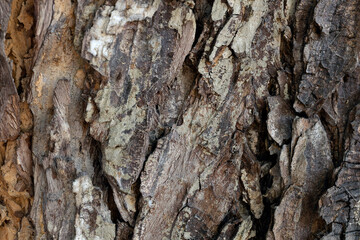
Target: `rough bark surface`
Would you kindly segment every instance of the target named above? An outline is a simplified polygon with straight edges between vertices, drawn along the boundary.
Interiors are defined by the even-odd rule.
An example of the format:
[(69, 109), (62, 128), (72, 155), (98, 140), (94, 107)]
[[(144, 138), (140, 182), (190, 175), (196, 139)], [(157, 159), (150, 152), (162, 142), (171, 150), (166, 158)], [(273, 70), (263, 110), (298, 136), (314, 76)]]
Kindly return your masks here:
[(242, 239), (324, 239), (360, 239), (360, 96), (360, 2), (356, 0), (145, 0), (1, 0), (0, 8), (0, 239), (147, 239)]

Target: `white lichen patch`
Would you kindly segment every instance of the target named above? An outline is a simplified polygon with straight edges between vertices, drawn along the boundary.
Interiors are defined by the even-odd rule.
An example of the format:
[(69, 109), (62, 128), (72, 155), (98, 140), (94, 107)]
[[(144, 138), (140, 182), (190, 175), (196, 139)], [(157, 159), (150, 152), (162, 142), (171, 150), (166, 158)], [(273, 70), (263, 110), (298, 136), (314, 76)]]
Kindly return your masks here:
[(127, 210), (128, 209), (132, 212), (136, 212), (136, 200), (135, 196), (127, 194), (126, 196), (125, 194), (124, 201), (125, 204)]
[[(75, 240), (98, 239), (110, 240), (115, 238), (115, 225), (111, 221), (110, 212), (107, 207), (105, 203), (103, 202), (101, 190), (93, 186), (90, 177), (86, 175), (78, 178), (74, 181), (73, 186), (73, 191), (76, 195), (76, 205), (78, 212), (76, 216), (75, 225), (76, 233)], [(94, 220), (97, 224), (91, 224)]]
[(249, 216), (243, 221), (242, 221), (240, 225), (237, 233), (235, 237), (234, 236), (234, 240), (246, 240), (251, 239), (256, 236), (256, 232), (253, 230), (252, 229), (253, 223), (251, 219), (251, 216)]
[(229, 5), (233, 10), (233, 14), (236, 15), (240, 14), (241, 10), (241, 4), (242, 0), (227, 0), (227, 1)]
[(147, 3), (139, 4), (135, 2), (131, 1), (123, 1), (121, 0), (116, 3), (114, 11), (112, 11), (109, 23), (107, 27), (107, 33), (112, 34), (118, 34), (121, 29), (127, 22), (135, 21), (139, 21), (143, 20), (147, 18), (152, 18), (159, 6), (161, 0), (156, 0), (151, 4)]
[(265, 96), (266, 96), (267, 92), (267, 86), (266, 86), (263, 84), (259, 86), (256, 90), (256, 95), (260, 97)]
[(224, 101), (227, 94), (228, 94), (230, 82), (232, 78), (233, 72), (233, 59), (232, 59), (230, 50), (227, 47), (223, 53), (223, 59), (221, 60), (213, 67), (209, 73), (210, 77), (213, 81), (213, 88), (216, 93), (220, 96), (220, 102)]
[(100, 111), (100, 115), (99, 120), (100, 123), (105, 122), (110, 122), (115, 115), (117, 111), (117, 109), (113, 107), (110, 103), (110, 95), (112, 90), (110, 86), (105, 86), (103, 89), (99, 90), (95, 99), (95, 102), (98, 107)]
[(128, 173), (123, 171), (122, 167), (127, 167), (128, 163), (129, 156), (124, 154), (125, 150), (123, 147), (117, 147), (113, 148), (109, 147), (105, 147), (105, 155), (103, 161), (103, 166), (104, 172), (110, 176), (114, 177), (118, 185), (122, 190), (128, 192), (128, 193), (132, 192), (128, 189), (125, 189), (125, 188), (121, 182), (121, 180), (127, 180), (131, 179), (131, 177)]
[[(260, 77), (263, 72), (266, 71), (268, 64), (268, 60), (267, 56), (265, 56), (261, 59), (253, 59), (249, 56), (243, 60), (242, 63), (242, 69), (243, 74), (248, 73), (255, 77)], [(262, 85), (257, 87), (255, 92), (257, 97), (261, 98), (267, 96), (267, 86), (266, 86), (262, 83), (261, 82)]]
[(140, 108), (135, 105), (132, 107), (134, 107), (133, 111), (128, 116), (127, 114), (120, 120), (115, 119), (110, 123), (109, 142), (109, 147), (123, 146), (125, 148), (129, 142), (132, 135), (136, 128), (136, 125), (143, 121), (146, 115), (146, 114), (145, 110)]
[(227, 10), (227, 5), (220, 0), (215, 0), (213, 5), (212, 10), (211, 17), (213, 21), (215, 21), (222, 20), (225, 16), (226, 13), (228, 9)]
[(220, 103), (224, 101), (229, 89), (229, 85), (233, 74), (233, 62), (232, 55), (231, 51), (226, 47), (217, 63), (216, 63), (210, 68), (206, 65), (204, 57), (199, 64), (199, 72), (206, 78), (212, 80), (212, 88), (216, 95), (220, 96), (219, 101)]
[(356, 222), (360, 227), (360, 200), (358, 201), (357, 201), (354, 207), (354, 214)]
[(183, 19), (182, 15), (183, 9), (181, 8), (177, 8), (171, 13), (172, 15), (168, 24), (169, 27), (173, 29), (177, 30), (180, 36), (182, 35), (182, 31)]
[(201, 106), (196, 106), (192, 107), (185, 113), (183, 117), (184, 121), (184, 124), (183, 124), (177, 128), (177, 132), (185, 137), (188, 142), (190, 143), (194, 143), (197, 139), (197, 137), (204, 129), (213, 119), (215, 114), (215, 109), (210, 105), (212, 104), (205, 104)]
[(214, 117), (207, 127), (203, 132), (200, 137), (201, 141), (201, 145), (207, 148), (212, 152), (215, 153), (218, 148), (219, 150), (220, 145), (220, 141), (221, 131), (220, 127), (219, 127), (221, 123), (221, 119), (218, 117)]
[(191, 196), (196, 194), (194, 193), (200, 189), (200, 178), (199, 181), (195, 181), (189, 190), (188, 194)]
[[(154, 34), (152, 38), (151, 38), (149, 42), (152, 50), (152, 62), (154, 62), (160, 58), (161, 56), (161, 52), (162, 46), (161, 41), (162, 43), (162, 38), (159, 34), (159, 36), (157, 36)], [(138, 71), (140, 71), (139, 69)]]
[(191, 232), (184, 232), (184, 239), (192, 239)]
[[(103, 89), (99, 90), (94, 102), (99, 110), (98, 123), (108, 123), (108, 134), (104, 142), (104, 155), (103, 164), (106, 174), (113, 177), (122, 191), (130, 193), (130, 186), (136, 179), (141, 170), (143, 158), (141, 151), (134, 153), (129, 152), (130, 146), (135, 137), (141, 139), (141, 133), (134, 131), (139, 130), (139, 125), (146, 124), (147, 106), (139, 104), (140, 91), (148, 90), (153, 86), (149, 80), (153, 73), (153, 64), (162, 56), (162, 40), (168, 36), (161, 31), (155, 31), (147, 36), (142, 35), (148, 32), (146, 24), (138, 24), (136, 34), (125, 25), (131, 21), (141, 21), (153, 17), (159, 6), (160, 0), (142, 4), (130, 2), (118, 1), (114, 7), (100, 10), (95, 21), (96, 29), (91, 29), (87, 36), (90, 45), (86, 52), (92, 65), (105, 76), (109, 76), (109, 62), (113, 57), (115, 49), (130, 57), (128, 70), (122, 71), (120, 75), (129, 79), (130, 92), (124, 93), (124, 79), (117, 81), (116, 86), (112, 78)], [(172, 13), (170, 23), (164, 23), (175, 29), (184, 38), (189, 34), (188, 23), (193, 24), (193, 31), (195, 27), (195, 16), (190, 8), (183, 5)], [(147, 74), (141, 71), (136, 57), (145, 54), (143, 45), (144, 40), (148, 44), (147, 48), (151, 51), (151, 60), (145, 64), (151, 66)], [(182, 54), (186, 55), (183, 49), (179, 49), (173, 58), (175, 63)], [(133, 209), (133, 204), (129, 201), (128, 209)], [(114, 40), (122, 33), (120, 42)], [(107, 38), (111, 39), (111, 45), (107, 45)], [(89, 106), (88, 114), (91, 114), (91, 106)], [(129, 49), (133, 43), (130, 54)], [(178, 68), (177, 63), (172, 64)]]
[(168, 24), (169, 28), (174, 29), (179, 33), (181, 39), (182, 35), (183, 27), (184, 27), (186, 22), (189, 21), (193, 24), (193, 29), (197, 28), (196, 27), (196, 23), (194, 15), (191, 9), (186, 7), (180, 7), (182, 8), (177, 8), (171, 13), (171, 17)]
[(254, 214), (255, 218), (259, 219), (261, 217), (264, 207), (264, 205), (262, 201), (262, 196), (259, 181), (254, 181), (254, 176), (248, 173), (245, 169), (241, 169), (241, 180), (244, 187), (246, 191), (247, 198), (242, 199), (246, 202), (248, 198), (252, 213)]
[[(267, 13), (268, 7), (266, 1), (262, 0), (256, 0), (254, 1), (244, 1), (243, 4), (251, 6), (253, 12), (249, 19), (248, 20), (238, 31), (235, 37), (231, 47), (237, 54), (243, 53), (250, 54), (251, 44), (255, 35), (256, 31), (260, 25), (262, 21), (262, 17)], [(246, 3), (250, 3), (251, 4), (246, 4)]]
[(286, 5), (285, 3), (286, 8), (285, 9), (285, 14), (284, 12), (287, 21), (289, 21), (289, 20), (293, 15), (294, 17), (294, 14), (296, 6), (297, 1), (295, 0), (286, 0)]
[(95, 107), (93, 102), (92, 101), (91, 97), (89, 97), (88, 100), (85, 113), (85, 121), (89, 123), (93, 120), (95, 111)]
[(234, 16), (230, 18), (230, 19), (222, 29), (217, 37), (216, 42), (211, 54), (210, 55), (208, 60), (213, 61), (216, 56), (218, 49), (223, 46), (229, 46), (233, 40), (238, 30), (242, 25), (242, 23), (237, 16)]
[[(126, 168), (130, 157), (125, 149), (129, 146), (131, 138), (134, 134), (137, 125), (144, 121), (146, 117), (146, 111), (136, 105), (136, 98), (135, 96), (138, 91), (135, 85), (132, 89), (126, 104), (116, 108), (112, 106), (113, 113), (112, 118), (110, 122), (109, 135), (109, 139), (108, 144), (105, 149), (104, 170), (107, 174), (114, 177), (118, 183), (118, 185), (122, 188), (121, 179), (127, 180), (134, 176), (127, 172), (123, 172), (121, 169)], [(129, 189), (121, 189), (126, 192)], [(115, 117), (119, 115), (124, 115), (121, 117)], [(106, 112), (104, 116), (109, 116)], [(101, 113), (99, 118), (102, 118)], [(128, 113), (126, 112), (131, 111)]]
[(153, 1), (152, 4), (147, 3), (142, 5), (132, 1), (124, 1), (120, 0), (113, 6), (104, 6), (99, 9), (94, 20), (93, 26), (86, 34), (84, 38), (82, 53), (83, 57), (88, 60), (94, 68), (104, 76), (109, 76), (110, 72), (108, 64), (109, 60), (114, 56), (114, 44), (116, 44), (116, 37), (124, 30), (124, 26), (129, 22), (140, 21), (153, 17), (160, 4), (160, 0)]

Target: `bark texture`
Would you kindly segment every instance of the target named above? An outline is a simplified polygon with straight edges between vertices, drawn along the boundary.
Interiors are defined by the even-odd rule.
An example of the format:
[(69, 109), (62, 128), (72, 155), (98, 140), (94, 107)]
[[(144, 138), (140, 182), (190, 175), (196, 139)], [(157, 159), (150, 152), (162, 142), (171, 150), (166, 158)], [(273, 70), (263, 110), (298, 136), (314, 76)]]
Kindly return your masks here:
[(265, 239), (269, 240), (296, 239), (360, 239), (360, 63), (360, 2), (356, 0), (183, 0), (1, 0), (0, 5), (0, 233), (1, 239), (115, 239), (119, 240), (186, 239)]

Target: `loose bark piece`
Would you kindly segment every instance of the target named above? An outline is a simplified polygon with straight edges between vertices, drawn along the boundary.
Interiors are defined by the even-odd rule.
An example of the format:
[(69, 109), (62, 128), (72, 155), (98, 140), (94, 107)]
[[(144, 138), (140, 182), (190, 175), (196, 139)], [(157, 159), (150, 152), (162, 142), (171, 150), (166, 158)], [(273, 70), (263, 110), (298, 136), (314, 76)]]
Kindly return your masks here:
[(323, 239), (339, 238), (343, 236), (347, 239), (356, 239), (360, 231), (360, 207), (359, 200), (360, 194), (359, 190), (360, 184), (359, 168), (360, 158), (359, 151), (360, 153), (360, 146), (359, 142), (360, 136), (360, 107), (358, 104), (353, 110), (351, 116), (351, 134), (348, 139), (348, 147), (344, 157), (344, 161), (337, 176), (337, 179), (334, 186), (327, 190), (320, 200), (320, 207), (321, 215), (327, 223), (331, 225), (331, 232), (326, 235)]
[(17, 92), (11, 72), (10, 62), (7, 60), (4, 49), (4, 45), (5, 35), (7, 31), (7, 27), (11, 11), (11, 0), (1, 1), (0, 8), (0, 74), (0, 137), (0, 141), (12, 140), (16, 138), (20, 132), (19, 111), (19, 98)]
[(291, 137), (291, 129), (292, 121), (294, 118), (294, 114), (290, 110), (288, 106), (284, 100), (280, 97), (269, 97), (268, 100), (270, 111), (268, 116), (267, 125), (268, 131), (271, 137), (280, 145), (285, 141), (289, 140)]
[(325, 187), (333, 168), (331, 157), (330, 145), (324, 128), (318, 118), (307, 119), (295, 118), (293, 129), (293, 141), (291, 149), (292, 156), (290, 167), (290, 177), (291, 185), (285, 192), (285, 194), (280, 204), (276, 209), (275, 214), (275, 221), (273, 230), (275, 239), (293, 238), (306, 239), (311, 235), (313, 229), (311, 224), (309, 224), (311, 220), (316, 220), (317, 216), (316, 212), (318, 208), (317, 202), (321, 194)]

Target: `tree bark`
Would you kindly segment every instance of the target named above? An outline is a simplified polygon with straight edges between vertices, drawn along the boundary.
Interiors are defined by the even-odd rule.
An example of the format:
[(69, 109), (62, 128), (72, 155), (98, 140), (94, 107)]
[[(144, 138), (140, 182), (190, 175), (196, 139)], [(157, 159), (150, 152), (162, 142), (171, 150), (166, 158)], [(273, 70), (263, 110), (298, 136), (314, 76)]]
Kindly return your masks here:
[(0, 232), (2, 239), (231, 239), (325, 239), (360, 239), (360, 96), (360, 2), (356, 0), (212, 0), (147, 0), (1, 0), (0, 5)]

